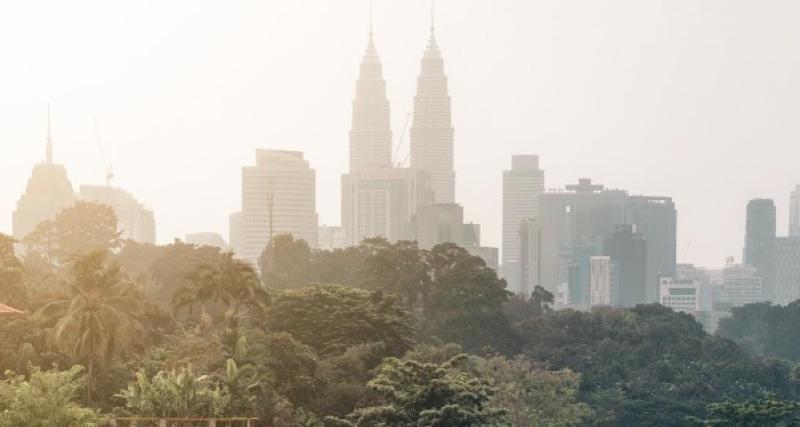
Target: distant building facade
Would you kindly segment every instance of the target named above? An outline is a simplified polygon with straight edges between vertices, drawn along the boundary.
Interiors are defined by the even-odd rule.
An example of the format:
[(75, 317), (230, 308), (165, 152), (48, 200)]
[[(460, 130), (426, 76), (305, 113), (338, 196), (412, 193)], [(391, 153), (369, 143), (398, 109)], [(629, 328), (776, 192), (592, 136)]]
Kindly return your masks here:
[(693, 315), (697, 317), (704, 309), (704, 298), (709, 296), (703, 294), (703, 288), (701, 282), (696, 280), (677, 280), (670, 277), (662, 277), (660, 280), (660, 296), (659, 301), (661, 305), (671, 308), (677, 312), (682, 312)]
[(652, 303), (660, 300), (660, 292), (659, 281), (660, 277), (674, 277), (676, 267), (677, 245), (677, 212), (673, 200), (667, 197), (629, 196), (626, 205), (626, 223), (635, 225), (636, 232), (647, 240), (647, 269), (646, 296), (644, 302)]
[[(539, 196), (544, 193), (545, 184), (544, 173), (539, 167), (539, 158), (535, 155), (514, 155), (512, 159), (512, 168), (503, 172), (503, 214), (502, 237), (502, 264), (504, 268), (504, 274), (509, 284), (509, 291), (526, 296), (530, 295), (531, 285), (533, 277), (527, 271), (524, 275), (520, 270), (525, 262), (522, 258), (520, 235), (524, 221), (538, 221)], [(526, 224), (527, 232), (530, 232), (529, 224)]]
[(716, 311), (725, 311), (729, 312), (731, 308), (738, 307), (748, 304), (761, 302), (765, 301), (762, 290), (762, 278), (758, 276), (756, 268), (750, 265), (734, 263), (730, 258), (722, 272), (721, 281), (717, 280), (712, 283), (713, 287), (713, 309)]
[(519, 233), (519, 257), (518, 261), (508, 261), (504, 266), (507, 281), (509, 275), (519, 274), (518, 282), (519, 286), (517, 293), (525, 298), (530, 297), (535, 287), (539, 284), (540, 264), (540, 249), (541, 231), (537, 219), (526, 219), (521, 222)]
[(347, 236), (344, 228), (342, 227), (321, 225), (319, 228), (318, 235), (318, 249), (330, 250), (343, 248), (347, 246)]
[(794, 190), (791, 194), (790, 199), (790, 214), (789, 237), (800, 237), (800, 185), (797, 185)]
[(185, 235), (185, 243), (198, 246), (209, 246), (218, 248), (224, 251), (228, 251), (229, 245), (220, 234), (212, 232), (199, 232), (195, 233), (190, 233)]
[(256, 165), (242, 168), (242, 215), (244, 246), (241, 256), (255, 264), (272, 236), (283, 234), (291, 234), (296, 239), (305, 240), (312, 248), (317, 245), (318, 224), (315, 199), (315, 172), (304, 158), (302, 152), (277, 150), (266, 150), (258, 149), (256, 153)]
[(15, 210), (12, 214), (12, 234), (15, 239), (21, 240), (36, 228), (40, 222), (53, 219), (62, 209), (75, 202), (75, 194), (71, 183), (68, 178), (66, 168), (62, 165), (53, 163), (53, 147), (48, 116), (48, 130), (47, 134), (45, 162), (35, 165), (24, 192), (18, 201)]
[(647, 270), (647, 244), (645, 238), (635, 233), (633, 225), (619, 225), (613, 235), (605, 241), (604, 254), (610, 258), (616, 269), (616, 304), (623, 307), (629, 307), (646, 302)]
[(610, 306), (615, 304), (614, 289), (615, 276), (611, 257), (607, 256), (594, 256), (590, 258), (590, 306)]
[(774, 302), (781, 305), (785, 305), (800, 299), (800, 236), (795, 237), (780, 237), (776, 239), (776, 298)]
[(438, 204), (451, 204), (455, 202), (454, 137), (454, 130), (452, 123), (451, 100), (448, 91), (442, 56), (432, 28), (430, 38), (421, 62), (421, 70), (417, 80), (417, 88), (414, 100), (413, 122), (410, 131), (411, 150), (410, 155), (410, 167), (429, 173), (433, 192), (434, 202)]
[(755, 268), (758, 275), (762, 280), (762, 286), (763, 296), (766, 301), (775, 301), (775, 283), (776, 275), (775, 266), (776, 210), (774, 202), (769, 199), (754, 199), (749, 202), (747, 206), (746, 228), (744, 254), (744, 263)]
[(97, 202), (112, 207), (117, 217), (119, 230), (123, 239), (129, 239), (140, 243), (151, 244), (156, 244), (156, 224), (153, 211), (147, 208), (130, 193), (120, 188), (108, 186), (95, 186), (85, 185), (80, 187), (79, 199)]
[(236, 212), (229, 215), (229, 219), (228, 223), (229, 227), (228, 235), (228, 239), (231, 251), (239, 256), (244, 253), (245, 240), (243, 216), (241, 212)]

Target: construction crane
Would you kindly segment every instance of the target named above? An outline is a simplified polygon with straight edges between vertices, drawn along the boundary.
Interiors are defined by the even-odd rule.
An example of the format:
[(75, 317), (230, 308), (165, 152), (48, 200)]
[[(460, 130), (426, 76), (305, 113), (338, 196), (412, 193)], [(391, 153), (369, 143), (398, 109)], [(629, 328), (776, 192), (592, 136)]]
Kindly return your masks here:
[(392, 156), (395, 167), (401, 167), (407, 162), (409, 155), (406, 155), (401, 161), (397, 161), (398, 156), (402, 147), (411, 117), (412, 117), (412, 113), (407, 113), (405, 120), (404, 125), (398, 139), (398, 141), (393, 157)]
[(103, 165), (105, 183), (107, 187), (111, 187), (111, 182), (114, 177), (113, 171), (111, 165), (108, 161), (105, 152), (96, 118), (95, 116), (92, 117), (96, 139), (100, 152)]

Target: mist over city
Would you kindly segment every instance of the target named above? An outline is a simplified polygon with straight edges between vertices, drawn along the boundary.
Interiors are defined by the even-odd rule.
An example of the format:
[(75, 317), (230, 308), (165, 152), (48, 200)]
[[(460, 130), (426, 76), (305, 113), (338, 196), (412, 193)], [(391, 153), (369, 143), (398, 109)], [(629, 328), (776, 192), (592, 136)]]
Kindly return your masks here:
[(0, 4), (0, 303), (0, 426), (585, 426), (800, 425), (800, 160), (798, 2), (608, 0), (596, 1), (362, 0), (114, 2), (38, 0)]

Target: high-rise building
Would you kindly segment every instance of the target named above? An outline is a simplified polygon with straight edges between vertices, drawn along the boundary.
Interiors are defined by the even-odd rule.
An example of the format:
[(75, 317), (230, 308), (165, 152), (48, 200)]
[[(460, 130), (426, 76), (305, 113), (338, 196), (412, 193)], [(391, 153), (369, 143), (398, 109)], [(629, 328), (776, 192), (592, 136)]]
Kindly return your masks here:
[(341, 210), (343, 227), (347, 245), (355, 245), (367, 238), (382, 237), (390, 241), (401, 240), (419, 205), (432, 203), (429, 175), (425, 172), (410, 168), (394, 168), (392, 162), (392, 152), (389, 105), (386, 95), (386, 84), (382, 74), (382, 67), (374, 45), (372, 31), (370, 31), (368, 46), (362, 61), (353, 104), (350, 137), (350, 172), (342, 176)]
[(390, 106), (386, 94), (386, 83), (382, 74), (382, 66), (374, 44), (372, 31), (370, 29), (368, 45), (360, 66), (359, 78), (356, 82), (356, 89), (352, 109), (352, 124), (350, 132), (350, 172), (376, 168), (390, 168), (392, 164), (392, 135), (390, 127)]
[(39, 223), (53, 218), (64, 208), (72, 204), (76, 200), (72, 185), (68, 178), (66, 168), (62, 165), (53, 163), (53, 147), (48, 112), (48, 123), (45, 162), (34, 166), (32, 174), (27, 183), (26, 189), (18, 201), (16, 208), (12, 215), (12, 234), (17, 240), (21, 240), (29, 233), (34, 230)]
[[(535, 155), (514, 155), (512, 159), (512, 168), (503, 172), (503, 198), (502, 263), (510, 291), (528, 296), (528, 289), (533, 290), (529, 283), (522, 284), (522, 273), (514, 270), (522, 267), (523, 261), (520, 253), (521, 239), (520, 241), (521, 226), (524, 221), (538, 221), (538, 213), (539, 197), (545, 191), (544, 172), (539, 169), (539, 158)], [(531, 275), (527, 275), (529, 282)]]
[(795, 237), (780, 237), (776, 239), (776, 294), (775, 303), (783, 305), (788, 304), (800, 299), (800, 236)]
[(356, 245), (366, 238), (383, 237), (390, 241), (396, 241), (402, 239), (419, 207), (430, 204), (432, 199), (429, 176), (424, 172), (409, 168), (376, 168), (349, 173), (342, 176), (342, 218), (348, 245)]
[(731, 308), (764, 301), (762, 290), (762, 278), (758, 276), (757, 269), (753, 266), (742, 264), (736, 264), (732, 258), (729, 258), (722, 272), (721, 280), (714, 281), (712, 284), (713, 288), (713, 308), (715, 311), (730, 312)]
[(613, 265), (609, 256), (594, 256), (590, 258), (590, 305), (595, 306), (609, 306), (614, 304), (614, 283), (615, 277), (613, 269)]
[(753, 267), (757, 270), (757, 274), (762, 280), (762, 288), (763, 296), (766, 301), (775, 301), (775, 250), (776, 228), (776, 210), (774, 202), (770, 199), (754, 199), (747, 204), (747, 212), (744, 257), (744, 263)]
[(153, 211), (147, 208), (130, 193), (120, 188), (108, 186), (97, 186), (85, 185), (80, 187), (78, 199), (92, 201), (110, 206), (117, 216), (118, 228), (123, 239), (129, 239), (141, 243), (156, 244), (156, 225)]
[(510, 261), (504, 265), (506, 274), (506, 280), (509, 280), (508, 275), (513, 275), (518, 272), (519, 276), (518, 282), (520, 286), (515, 291), (520, 295), (526, 298), (530, 297), (534, 289), (539, 284), (540, 264), (540, 236), (541, 232), (537, 219), (528, 219), (522, 221), (520, 225), (519, 237), (519, 262)]
[(421, 62), (421, 69), (417, 82), (417, 90), (414, 102), (413, 124), (410, 131), (411, 147), (411, 167), (428, 172), (431, 180), (435, 203), (446, 204), (455, 203), (454, 138), (454, 130), (452, 126), (451, 102), (447, 86), (447, 78), (444, 72), (443, 59), (434, 35), (433, 24), (428, 45)]
[(604, 249), (604, 254), (610, 258), (616, 269), (616, 302), (618, 306), (629, 307), (646, 302), (646, 286), (647, 246), (645, 238), (635, 233), (635, 227), (631, 225), (621, 225), (616, 227), (614, 234), (609, 238), (605, 240)]
[(647, 242), (647, 267), (646, 302), (653, 303), (659, 301), (659, 277), (674, 277), (676, 268), (677, 236), (677, 214), (674, 203), (670, 197), (630, 196), (626, 204), (626, 223), (635, 225), (637, 233), (644, 237)]
[[(607, 190), (601, 185), (593, 185), (590, 179), (580, 179), (578, 185), (567, 186), (565, 190), (544, 193), (540, 198), (539, 206), (540, 248), (540, 285), (552, 292), (556, 291), (558, 286), (568, 282), (569, 268), (573, 246), (591, 246), (602, 247), (604, 240), (613, 234), (616, 226), (625, 223), (625, 204), (628, 196), (626, 192), (618, 190)], [(588, 281), (585, 285), (588, 294)]]
[(670, 277), (660, 277), (660, 296), (659, 301), (661, 305), (671, 308), (677, 312), (682, 312), (696, 316), (703, 310), (704, 298), (703, 288), (700, 281), (694, 280), (677, 280)]
[(296, 239), (303, 239), (312, 247), (316, 247), (317, 239), (318, 223), (315, 202), (315, 172), (304, 158), (302, 152), (258, 149), (256, 153), (256, 165), (242, 167), (242, 215), (244, 242), (244, 249), (240, 255), (247, 260), (255, 263), (273, 236), (280, 234), (291, 234)]
[(796, 185), (795, 190), (791, 193), (790, 202), (790, 216), (789, 237), (800, 237), (800, 185)]

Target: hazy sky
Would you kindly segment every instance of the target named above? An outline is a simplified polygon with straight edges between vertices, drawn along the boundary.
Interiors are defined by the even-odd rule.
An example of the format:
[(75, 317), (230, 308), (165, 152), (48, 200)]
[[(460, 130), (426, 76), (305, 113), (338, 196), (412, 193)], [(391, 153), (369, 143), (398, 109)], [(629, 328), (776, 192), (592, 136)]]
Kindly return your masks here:
[[(679, 259), (716, 267), (728, 255), (741, 256), (745, 206), (749, 198), (766, 197), (777, 200), (779, 233), (786, 234), (789, 191), (800, 181), (800, 24), (800, 2), (736, 0), (547, 0), (437, 0), (437, 35), (444, 57), (453, 104), (458, 201), (464, 205), (467, 219), (483, 224), (483, 244), (499, 246), (501, 225), (501, 177), (514, 153), (540, 154), (548, 188), (566, 186), (581, 177), (635, 193), (674, 196), (679, 214)], [(43, 160), (47, 102), (51, 102), (56, 161), (66, 165), (73, 185), (103, 183), (103, 165), (91, 118), (95, 116), (116, 176), (115, 182), (155, 209), (160, 243), (197, 231), (217, 231), (227, 237), (227, 215), (240, 205), (240, 166), (254, 163), (255, 147), (303, 150), (317, 172), (317, 201), (321, 224), (340, 224), (340, 174), (346, 170), (351, 107), (358, 65), (367, 42), (368, 1), (295, 0), (273, 1), (0, 1), (0, 231), (11, 233), (11, 213), (35, 163)], [(420, 60), (429, 34), (429, 1), (374, 1), (375, 38), (388, 86), (395, 140), (411, 107)]]

